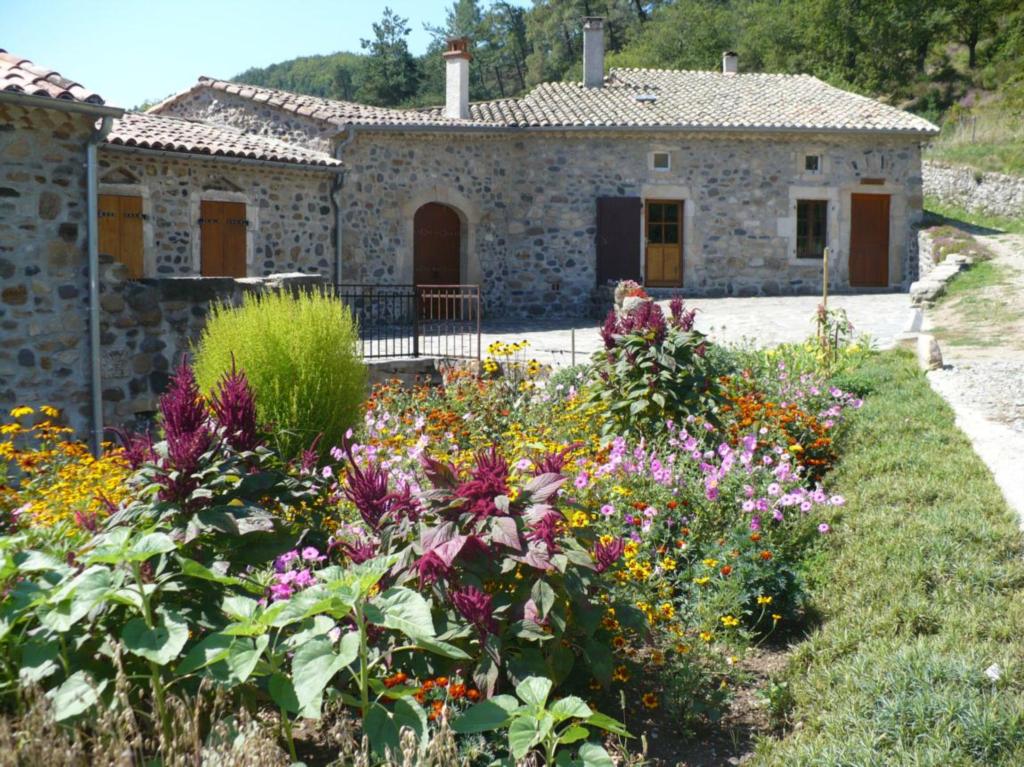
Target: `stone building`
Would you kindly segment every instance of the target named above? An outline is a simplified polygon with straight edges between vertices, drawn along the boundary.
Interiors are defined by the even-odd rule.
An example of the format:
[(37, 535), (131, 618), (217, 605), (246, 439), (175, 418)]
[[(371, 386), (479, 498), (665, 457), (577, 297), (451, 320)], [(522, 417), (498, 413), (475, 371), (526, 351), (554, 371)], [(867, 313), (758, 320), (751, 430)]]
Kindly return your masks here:
[(202, 78), (194, 87), (156, 106), (152, 112), (231, 126), (334, 155), (346, 164), (340, 198), (341, 279), (347, 282), (465, 282), (482, 284), (486, 315), (541, 316), (585, 313), (595, 287), (625, 276), (688, 295), (745, 295), (816, 292), (821, 288), (823, 250), (828, 247), (832, 290), (898, 289), (916, 277), (916, 239), (913, 228), (922, 213), (920, 142), (938, 130), (924, 119), (809, 77), (739, 72), (735, 54), (725, 53), (721, 73), (614, 68), (605, 76), (601, 19), (584, 21), (584, 82), (543, 83), (523, 97), (469, 104), (466, 71), (472, 65), (463, 39), (449, 42), (446, 105), (428, 110), (387, 109)]
[[(225, 277), (255, 278), (284, 270), (331, 276), (337, 260), (334, 232), (340, 161), (322, 152), (228, 127), (203, 125), (181, 119), (128, 113), (105, 104), (101, 97), (52, 71), (0, 49), (0, 410), (20, 403), (57, 405), (78, 432), (98, 434), (103, 423), (122, 423), (152, 410), (169, 371), (201, 328), (209, 300), (230, 297), (258, 285), (238, 285)], [(195, 276), (222, 278), (201, 286)], [(173, 276), (177, 285), (159, 284)]]

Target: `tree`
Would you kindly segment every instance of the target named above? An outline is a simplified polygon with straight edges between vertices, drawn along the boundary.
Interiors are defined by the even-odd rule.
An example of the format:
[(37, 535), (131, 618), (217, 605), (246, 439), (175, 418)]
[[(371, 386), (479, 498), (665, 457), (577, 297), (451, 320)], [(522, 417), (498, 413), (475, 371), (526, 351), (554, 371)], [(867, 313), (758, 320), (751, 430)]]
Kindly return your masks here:
[(361, 46), (367, 52), (362, 85), (359, 91), (359, 98), (371, 104), (391, 106), (401, 104), (416, 94), (419, 81), (419, 70), (416, 60), (409, 51), (406, 39), (411, 30), (406, 19), (400, 17), (386, 6), (381, 21), (372, 25), (373, 38), (361, 40)]
[(946, 0), (945, 4), (948, 11), (952, 28), (957, 40), (968, 47), (968, 67), (973, 70), (977, 64), (977, 48), (983, 37), (995, 31), (1000, 15), (1006, 8), (1005, 0)]

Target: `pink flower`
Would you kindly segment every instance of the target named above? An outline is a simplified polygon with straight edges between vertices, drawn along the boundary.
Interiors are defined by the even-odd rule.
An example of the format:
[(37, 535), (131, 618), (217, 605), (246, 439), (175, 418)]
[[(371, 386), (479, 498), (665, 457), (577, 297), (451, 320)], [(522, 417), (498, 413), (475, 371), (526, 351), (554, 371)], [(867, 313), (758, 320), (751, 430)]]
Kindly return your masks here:
[(609, 517), (615, 514), (615, 509), (613, 505), (609, 504), (606, 504), (601, 507), (600, 511), (605, 517)]
[(821, 523), (818, 527), (818, 531), (822, 534), (826, 534), (830, 532), (830, 526), (826, 523)]

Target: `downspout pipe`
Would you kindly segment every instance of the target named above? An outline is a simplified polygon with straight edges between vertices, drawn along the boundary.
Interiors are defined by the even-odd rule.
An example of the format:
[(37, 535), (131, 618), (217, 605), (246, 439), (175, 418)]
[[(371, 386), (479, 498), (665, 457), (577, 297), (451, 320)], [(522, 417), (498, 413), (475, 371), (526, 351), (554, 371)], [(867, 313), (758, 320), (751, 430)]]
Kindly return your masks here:
[(100, 125), (91, 135), (86, 147), (88, 262), (89, 298), (89, 337), (91, 389), (92, 431), (91, 440), (93, 452), (97, 458), (101, 455), (104, 429), (103, 418), (102, 386), (100, 340), (100, 301), (98, 234), (98, 146), (111, 130), (113, 122), (112, 116), (104, 116)]
[[(336, 176), (332, 185), (331, 194), (331, 200), (335, 216), (335, 251), (333, 280), (336, 285), (342, 283), (343, 239), (344, 224), (343, 219), (343, 192), (345, 177), (344, 170)], [(356, 137), (356, 129), (354, 125), (348, 125), (346, 132), (346, 137), (336, 145), (334, 155), (339, 161), (343, 160), (344, 151)]]

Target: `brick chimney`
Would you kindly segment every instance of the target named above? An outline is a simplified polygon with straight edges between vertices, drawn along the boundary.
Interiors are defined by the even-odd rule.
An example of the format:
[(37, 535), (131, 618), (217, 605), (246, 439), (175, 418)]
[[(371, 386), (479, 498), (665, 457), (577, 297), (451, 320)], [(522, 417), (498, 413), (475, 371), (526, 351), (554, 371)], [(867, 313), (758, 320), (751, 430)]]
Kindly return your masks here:
[(738, 73), (738, 53), (731, 51), (724, 51), (722, 57), (722, 72), (725, 74), (734, 74)]
[(603, 17), (589, 16), (583, 18), (583, 74), (584, 86), (588, 88), (599, 88), (603, 86), (604, 74), (604, 35), (603, 31), (604, 21)]
[(447, 50), (442, 54), (446, 63), (446, 100), (444, 110), (444, 117), (451, 119), (466, 119), (470, 118), (469, 103), (469, 64), (471, 57), (468, 38), (463, 37), (447, 39)]

